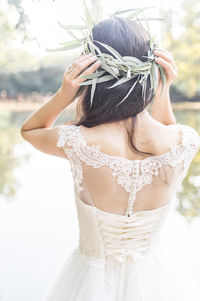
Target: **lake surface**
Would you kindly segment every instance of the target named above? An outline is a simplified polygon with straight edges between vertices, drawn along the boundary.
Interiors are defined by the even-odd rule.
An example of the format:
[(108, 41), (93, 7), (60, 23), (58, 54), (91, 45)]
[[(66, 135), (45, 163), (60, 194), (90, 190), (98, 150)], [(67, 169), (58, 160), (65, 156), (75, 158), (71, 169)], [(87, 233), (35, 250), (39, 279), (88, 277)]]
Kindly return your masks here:
[[(73, 183), (68, 160), (53, 156), (47, 155), (35, 149), (20, 136), (19, 129), (26, 117), (30, 116), (30, 112), (23, 112), (13, 113), (5, 111), (0, 113), (0, 129), (1, 147), (0, 168), (1, 172), (0, 187), (0, 301), (41, 301), (49, 282), (56, 272), (63, 264), (78, 243), (78, 224), (73, 194)], [(179, 198), (169, 214), (163, 230), (163, 243), (170, 252), (176, 253), (187, 267), (200, 282), (200, 218), (195, 216), (200, 216), (200, 153), (194, 159), (188, 174), (183, 183), (183, 190), (179, 193)], [(200, 112), (191, 110), (176, 112), (177, 121), (181, 123), (191, 125), (200, 133)], [(70, 119), (71, 115), (65, 112), (58, 119), (55, 125), (61, 124)]]

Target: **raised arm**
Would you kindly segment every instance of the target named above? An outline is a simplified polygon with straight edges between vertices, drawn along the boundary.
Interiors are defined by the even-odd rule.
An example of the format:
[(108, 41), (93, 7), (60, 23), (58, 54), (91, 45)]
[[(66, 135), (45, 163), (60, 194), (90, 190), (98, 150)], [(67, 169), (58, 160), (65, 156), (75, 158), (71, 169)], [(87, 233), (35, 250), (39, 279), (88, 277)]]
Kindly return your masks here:
[(72, 69), (71, 72), (66, 71), (64, 74), (62, 84), (56, 93), (51, 97), (49, 101), (42, 105), (34, 112), (25, 121), (21, 127), (21, 133), (22, 137), (30, 143), (36, 148), (41, 151), (48, 154), (62, 157), (66, 157), (62, 149), (56, 147), (56, 143), (58, 139), (60, 127), (61, 126), (51, 127), (58, 116), (73, 100), (79, 88), (79, 84), (86, 80), (82, 76), (90, 74), (97, 70), (100, 65), (100, 61), (97, 61), (97, 57), (88, 55), (79, 57), (72, 65)]
[(172, 83), (177, 77), (177, 67), (171, 54), (167, 51), (164, 49), (160, 48), (154, 51), (154, 52), (157, 57), (156, 62), (164, 68), (166, 79), (166, 85), (161, 95), (162, 85), (161, 81), (159, 81), (160, 83), (157, 89), (157, 91), (154, 98), (151, 114), (153, 118), (162, 123), (166, 125), (172, 124), (176, 124), (176, 119), (172, 109), (169, 92)]

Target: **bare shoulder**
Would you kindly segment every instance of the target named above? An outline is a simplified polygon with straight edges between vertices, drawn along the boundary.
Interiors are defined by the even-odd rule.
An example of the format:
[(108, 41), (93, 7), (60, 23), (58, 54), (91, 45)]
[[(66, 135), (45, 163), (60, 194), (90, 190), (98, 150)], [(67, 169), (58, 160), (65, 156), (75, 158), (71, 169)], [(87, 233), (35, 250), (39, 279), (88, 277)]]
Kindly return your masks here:
[(164, 153), (170, 151), (173, 147), (182, 143), (182, 134), (180, 130), (179, 129), (178, 124), (165, 125), (161, 124), (161, 125), (152, 130), (152, 136), (149, 138), (152, 139), (153, 145), (153, 150), (156, 155), (159, 155)]
[[(81, 126), (81, 132), (85, 139), (88, 145), (99, 144), (100, 144), (102, 148), (106, 148), (107, 145), (114, 145), (116, 140), (117, 130), (108, 124), (103, 124), (88, 128), (83, 126)], [(117, 133), (120, 135), (120, 132)]]
[[(85, 140), (88, 145), (100, 145), (100, 150), (110, 155), (118, 156), (122, 156), (131, 159), (139, 159), (143, 158), (139, 155), (133, 154), (133, 150), (128, 143), (128, 139), (127, 132), (125, 128), (110, 124), (103, 124), (89, 128), (82, 126), (81, 128), (81, 132)], [(175, 123), (174, 125), (168, 125), (170, 126), (163, 125), (159, 125), (156, 127), (151, 127), (134, 134), (134, 140), (133, 142), (136, 147), (142, 151), (152, 153), (155, 155), (159, 155), (164, 153), (170, 151), (173, 146), (181, 143), (182, 138), (178, 129)]]

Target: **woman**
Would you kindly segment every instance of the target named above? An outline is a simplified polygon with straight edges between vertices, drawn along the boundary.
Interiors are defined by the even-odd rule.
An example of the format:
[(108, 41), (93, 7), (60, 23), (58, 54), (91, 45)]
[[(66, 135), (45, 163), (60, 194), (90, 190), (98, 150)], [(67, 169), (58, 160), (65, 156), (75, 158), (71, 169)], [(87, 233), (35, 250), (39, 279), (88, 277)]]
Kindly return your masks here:
[[(171, 54), (160, 48), (154, 51), (157, 63), (165, 69), (166, 83), (161, 95), (162, 85), (160, 81), (154, 96), (152, 92), (150, 79), (148, 78), (144, 106), (141, 86), (138, 82), (125, 101), (116, 106), (127, 93), (137, 78), (128, 81), (111, 89), (107, 89), (115, 80), (97, 84), (91, 108), (90, 103), (91, 86), (84, 87), (79, 94), (79, 119), (61, 126), (51, 127), (58, 116), (73, 100), (84, 80), (83, 76), (94, 73), (101, 65), (96, 55), (83, 55), (73, 63), (72, 68), (65, 72), (61, 86), (52, 98), (31, 115), (24, 123), (21, 129), (22, 136), (35, 147), (45, 153), (68, 159), (71, 165), (74, 179), (74, 191), (79, 221), (80, 237), (78, 246), (52, 280), (45, 296), (45, 301), (103, 301), (119, 300), (128, 301), (200, 301), (199, 285), (177, 260), (169, 256), (160, 246), (159, 241), (161, 229), (170, 206), (174, 201), (177, 188), (186, 174), (192, 160), (200, 147), (200, 139), (195, 130), (188, 126), (177, 124), (170, 104), (169, 87), (177, 76), (177, 68)], [(132, 21), (114, 17), (103, 21), (93, 27), (93, 39), (111, 46), (123, 56), (132, 56), (144, 61), (150, 46), (150, 37), (143, 27)], [(147, 110), (153, 99), (153, 105), (151, 113)]]

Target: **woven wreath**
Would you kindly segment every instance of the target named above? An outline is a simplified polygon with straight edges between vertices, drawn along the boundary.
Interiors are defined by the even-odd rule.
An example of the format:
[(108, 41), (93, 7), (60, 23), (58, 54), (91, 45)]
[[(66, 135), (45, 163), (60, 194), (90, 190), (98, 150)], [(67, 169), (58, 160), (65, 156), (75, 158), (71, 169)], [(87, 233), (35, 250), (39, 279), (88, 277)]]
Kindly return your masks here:
[[(93, 40), (92, 29), (101, 19), (97, 17), (94, 21), (89, 10), (84, 0), (85, 19), (83, 19), (84, 23), (83, 25), (64, 25), (59, 23), (60, 27), (67, 31), (73, 38), (73, 40), (68, 42), (62, 43), (62, 47), (56, 49), (52, 49), (49, 51), (63, 51), (70, 50), (75, 48), (82, 47), (81, 54), (87, 54), (92, 53), (97, 56), (98, 59), (101, 63), (100, 67), (92, 74), (83, 77), (87, 80), (80, 84), (80, 88), (76, 96), (82, 88), (87, 85), (92, 85), (91, 90), (91, 96), (90, 105), (92, 107), (96, 84), (116, 79), (116, 83), (107, 88), (111, 89), (132, 79), (138, 77), (128, 92), (124, 97), (117, 105), (117, 106), (124, 102), (129, 95), (134, 89), (138, 81), (142, 88), (142, 95), (145, 105), (145, 97), (148, 77), (150, 77), (151, 88), (155, 94), (158, 81), (158, 71), (159, 69), (162, 86), (162, 92), (166, 82), (165, 73), (163, 67), (156, 63), (154, 53), (154, 49), (158, 47), (158, 43), (155, 39), (155, 36), (151, 37), (148, 20), (164, 20), (161, 18), (147, 18), (144, 13), (145, 10), (150, 8), (136, 8), (124, 10), (118, 10), (110, 16), (112, 17), (121, 16), (125, 18), (133, 20), (141, 24), (144, 21), (151, 38), (150, 41), (150, 49), (144, 62), (133, 56), (122, 56), (114, 49), (110, 46), (99, 41)], [(104, 47), (110, 54), (104, 53), (99, 49), (98, 44)], [(76, 35), (81, 33), (81, 37)]]

